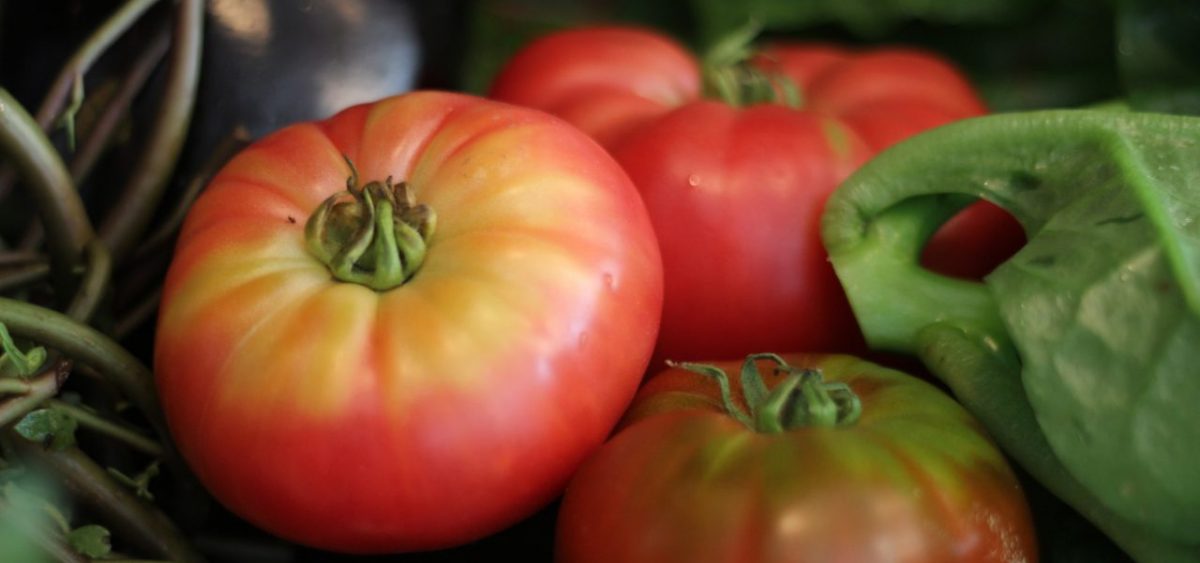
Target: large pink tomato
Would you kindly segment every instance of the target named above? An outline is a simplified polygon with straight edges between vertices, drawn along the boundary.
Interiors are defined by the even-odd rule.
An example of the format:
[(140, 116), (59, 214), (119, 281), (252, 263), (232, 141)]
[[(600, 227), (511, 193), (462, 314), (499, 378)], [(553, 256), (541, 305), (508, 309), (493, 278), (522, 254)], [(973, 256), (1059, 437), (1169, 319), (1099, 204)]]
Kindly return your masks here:
[(647, 213), (629, 179), (604, 150), (577, 130), (543, 113), (462, 95), (424, 91), (348, 109), (324, 122), (294, 125), (262, 139), (237, 156), (215, 177), (186, 220), (166, 282), (157, 333), (155, 365), (162, 403), (181, 452), (211, 493), (240, 516), (285, 538), (317, 547), (352, 552), (402, 551), (441, 548), (473, 540), (514, 523), (554, 499), (583, 458), (603, 441), (633, 396), (650, 356), (659, 325), (663, 289), (661, 261)]

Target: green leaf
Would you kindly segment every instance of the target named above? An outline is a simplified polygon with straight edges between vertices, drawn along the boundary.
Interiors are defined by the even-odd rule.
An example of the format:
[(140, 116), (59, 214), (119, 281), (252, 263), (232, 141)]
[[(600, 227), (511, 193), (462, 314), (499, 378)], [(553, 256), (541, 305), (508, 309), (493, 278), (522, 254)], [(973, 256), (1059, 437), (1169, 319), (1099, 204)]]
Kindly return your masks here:
[(31, 441), (47, 444), (56, 449), (64, 449), (75, 444), (75, 438), (74, 434), (78, 424), (76, 420), (68, 414), (60, 410), (51, 408), (45, 408), (32, 411), (22, 418), (14, 427), (18, 434)]
[[(991, 116), (964, 121), (919, 135), (879, 155), (846, 181), (828, 202), (822, 232), (832, 260), (870, 342), (913, 352), (921, 331), (939, 324), (985, 335), (982, 348), (1014, 349), (1020, 360), (1019, 377), (1036, 421), (1056, 459), (1105, 507), (1129, 522), (1200, 552), (1200, 458), (1200, 376), (1200, 227), (1200, 118), (1131, 112), (1045, 111)], [(920, 247), (939, 224), (972, 197), (985, 197), (1010, 211), (1025, 228), (1030, 242), (979, 285), (940, 277), (915, 266)], [(946, 362), (936, 373), (944, 379), (954, 379), (957, 362)], [(1007, 430), (994, 423), (990, 428), (997, 435)]]
[(111, 553), (111, 534), (108, 529), (98, 525), (85, 525), (71, 531), (67, 536), (67, 541), (74, 551), (92, 559), (105, 557)]
[(4, 324), (0, 322), (0, 377), (10, 372), (17, 377), (26, 378), (36, 374), (46, 360), (47, 354), (43, 347), (34, 347), (23, 353), (13, 339)]

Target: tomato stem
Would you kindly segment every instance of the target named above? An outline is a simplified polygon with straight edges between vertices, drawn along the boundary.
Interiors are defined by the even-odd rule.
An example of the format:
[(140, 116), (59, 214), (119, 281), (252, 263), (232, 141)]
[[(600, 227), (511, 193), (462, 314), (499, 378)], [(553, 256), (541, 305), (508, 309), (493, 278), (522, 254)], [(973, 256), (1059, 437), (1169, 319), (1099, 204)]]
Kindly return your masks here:
[(703, 375), (715, 381), (719, 388), (723, 405), (729, 415), (749, 428), (755, 428), (754, 419), (741, 408), (733, 397), (730, 382), (726, 373), (718, 367), (711, 365), (686, 362), (679, 363), (667, 360), (668, 366), (677, 367)]
[[(670, 363), (674, 367), (679, 367), (712, 378), (721, 389), (722, 402), (728, 414), (752, 430), (764, 433), (776, 433), (808, 427), (840, 427), (854, 424), (861, 415), (861, 401), (849, 386), (842, 382), (825, 382), (820, 370), (792, 367), (779, 355), (768, 353), (748, 355), (741, 370), (742, 396), (749, 410), (749, 414), (738, 404), (731, 389), (728, 375), (714, 365), (689, 363)], [(774, 372), (784, 376), (774, 387), (768, 388), (763, 378), (759, 360), (775, 363)]]
[(405, 181), (395, 185), (390, 177), (383, 182), (374, 181), (359, 187), (358, 171), (347, 157), (350, 172), (346, 190), (327, 198), (310, 217), (306, 225), (306, 239), (309, 252), (328, 267), (335, 278), (341, 281), (360, 284), (378, 291), (386, 291), (403, 284), (417, 271), (424, 259), (428, 241), (435, 227), (436, 217), (430, 206), (416, 203), (412, 188)]
[(743, 107), (760, 103), (777, 103), (793, 108), (801, 108), (804, 96), (796, 83), (781, 73), (763, 69), (750, 63), (758, 53), (752, 43), (762, 29), (758, 22), (752, 20), (714, 44), (703, 57), (702, 69), (704, 93), (706, 97), (718, 99), (734, 107)]

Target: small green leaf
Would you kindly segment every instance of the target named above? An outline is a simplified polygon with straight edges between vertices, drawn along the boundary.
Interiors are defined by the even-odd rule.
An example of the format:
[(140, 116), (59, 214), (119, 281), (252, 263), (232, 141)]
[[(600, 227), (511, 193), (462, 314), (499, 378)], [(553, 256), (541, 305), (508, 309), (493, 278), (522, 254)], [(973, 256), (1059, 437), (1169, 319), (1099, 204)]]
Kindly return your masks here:
[(26, 352), (22, 352), (13, 339), (4, 324), (0, 322), (0, 363), (0, 376), (10, 371), (14, 371), (17, 376), (24, 378), (34, 375), (46, 361), (47, 353), (43, 347), (35, 347)]
[(152, 479), (159, 474), (159, 462), (155, 461), (140, 473), (132, 478), (118, 469), (110, 467), (107, 470), (117, 481), (133, 489), (136, 496), (148, 501), (153, 501), (154, 497), (149, 489)]
[(45, 408), (30, 412), (17, 423), (14, 427), (18, 434), (31, 441), (47, 444), (58, 450), (64, 449), (75, 444), (75, 438), (74, 433), (78, 424), (76, 420), (68, 414), (60, 410), (51, 408)]
[(99, 558), (106, 557), (111, 551), (111, 533), (105, 528), (98, 525), (85, 525), (71, 531), (67, 536), (68, 543), (75, 551), (89, 558)]

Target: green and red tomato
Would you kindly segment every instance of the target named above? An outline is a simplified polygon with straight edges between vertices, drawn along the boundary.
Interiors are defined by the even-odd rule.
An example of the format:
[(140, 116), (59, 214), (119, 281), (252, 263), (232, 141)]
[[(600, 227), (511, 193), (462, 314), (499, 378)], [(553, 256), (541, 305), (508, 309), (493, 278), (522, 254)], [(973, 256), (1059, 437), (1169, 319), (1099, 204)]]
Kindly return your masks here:
[(644, 384), (616, 435), (587, 461), (568, 486), (558, 516), (556, 553), (559, 563), (621, 562), (626, 563), (818, 563), (1033, 563), (1038, 555), (1029, 509), (1014, 473), (977, 421), (955, 401), (925, 381), (846, 355), (755, 355), (744, 364), (726, 361), (707, 365), (685, 364), (656, 374)]

